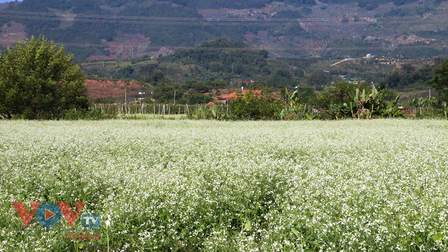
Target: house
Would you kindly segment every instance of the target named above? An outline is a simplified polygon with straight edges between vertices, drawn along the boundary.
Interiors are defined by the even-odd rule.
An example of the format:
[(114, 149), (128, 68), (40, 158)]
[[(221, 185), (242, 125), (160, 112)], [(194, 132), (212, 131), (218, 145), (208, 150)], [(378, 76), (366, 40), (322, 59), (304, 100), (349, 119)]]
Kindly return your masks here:
[(147, 98), (152, 98), (153, 92), (153, 91), (144, 90), (140, 90), (136, 92), (136, 93), (128, 95), (129, 98), (134, 98), (134, 102), (141, 101)]
[(142, 91), (138, 91), (137, 94), (138, 95), (144, 95), (150, 91), (144, 90), (140, 90)]

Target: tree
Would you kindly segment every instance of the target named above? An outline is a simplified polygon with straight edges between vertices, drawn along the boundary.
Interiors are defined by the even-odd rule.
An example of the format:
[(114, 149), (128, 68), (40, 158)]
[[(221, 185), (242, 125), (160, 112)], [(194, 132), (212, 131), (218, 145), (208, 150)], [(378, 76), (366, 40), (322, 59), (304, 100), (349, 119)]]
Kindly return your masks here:
[(356, 93), (356, 89), (362, 90), (365, 89), (369, 90), (369, 85), (363, 81), (359, 84), (350, 83), (345, 81), (340, 81), (336, 82), (334, 87), (325, 87), (324, 91), (320, 92), (317, 98), (317, 104), (322, 108), (326, 109), (329, 105), (334, 104), (339, 104), (348, 103), (352, 102), (354, 97)]
[(435, 70), (435, 72), (436, 76), (431, 80), (429, 82), (432, 86), (438, 93), (439, 95), (439, 99), (443, 101), (448, 101), (448, 60), (445, 60), (441, 67)]
[(88, 110), (88, 105), (87, 90), (80, 67), (72, 63), (73, 55), (66, 55), (64, 47), (56, 48), (54, 42), (49, 42), (41, 35), (37, 40), (33, 37), (25, 42), (19, 42), (12, 48), (8, 48), (4, 54), (0, 54), (0, 118), (9, 119), (13, 118), (34, 119), (57, 119), (62, 118), (67, 111), (73, 109)]
[(332, 80), (332, 76), (329, 74), (321, 70), (318, 70), (310, 75), (308, 78), (308, 83), (312, 86), (316, 87), (316, 89), (320, 90), (324, 88), (326, 85), (330, 84)]
[(251, 90), (247, 90), (246, 94), (240, 93), (238, 94), (236, 99), (232, 99), (229, 103), (232, 113), (235, 119), (249, 120), (272, 119), (277, 119), (280, 111), (282, 110), (283, 106), (279, 100), (272, 99), (267, 93), (263, 92), (263, 95), (255, 96)]

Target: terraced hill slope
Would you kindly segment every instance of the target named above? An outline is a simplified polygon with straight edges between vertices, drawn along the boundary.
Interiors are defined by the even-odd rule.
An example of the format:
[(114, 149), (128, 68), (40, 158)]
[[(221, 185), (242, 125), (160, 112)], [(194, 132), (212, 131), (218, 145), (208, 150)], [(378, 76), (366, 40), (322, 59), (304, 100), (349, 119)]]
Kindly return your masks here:
[(280, 1), (262, 0), (237, 1), (231, 0), (173, 0), (169, 1), (153, 0), (79, 0), (75, 1), (57, 0), (40, 1), (36, 0), (23, 0), (25, 1), (0, 5), (0, 45), (5, 47), (20, 39), (41, 34), (64, 45), (70, 51), (74, 53), (78, 61), (92, 60), (127, 59), (144, 56), (155, 57), (161, 54), (168, 54), (179, 48), (191, 47), (207, 40), (225, 37), (241, 41), (252, 47), (269, 51), (271, 57), (357, 57), (368, 54), (402, 57), (406, 58), (425, 57), (448, 54), (448, 17), (447, 13), (448, 2), (439, 0), (382, 0), (378, 1), (366, 0), (284, 0)]

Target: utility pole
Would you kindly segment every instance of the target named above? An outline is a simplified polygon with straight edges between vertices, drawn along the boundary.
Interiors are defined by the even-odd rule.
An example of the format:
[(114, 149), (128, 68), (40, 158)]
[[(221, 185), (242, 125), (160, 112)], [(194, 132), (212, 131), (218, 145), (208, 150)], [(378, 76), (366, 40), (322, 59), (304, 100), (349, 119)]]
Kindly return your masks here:
[(174, 104), (175, 106), (176, 98), (176, 90), (174, 90)]
[(428, 86), (429, 90), (429, 98), (431, 98), (431, 88), (429, 87)]

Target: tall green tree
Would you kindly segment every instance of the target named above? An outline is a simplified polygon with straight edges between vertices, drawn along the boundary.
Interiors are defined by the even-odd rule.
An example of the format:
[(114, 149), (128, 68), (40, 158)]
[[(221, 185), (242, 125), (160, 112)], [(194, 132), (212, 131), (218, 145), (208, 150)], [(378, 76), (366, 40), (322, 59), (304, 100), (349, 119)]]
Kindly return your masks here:
[(80, 67), (72, 63), (73, 55), (67, 55), (63, 47), (57, 48), (53, 42), (49, 42), (44, 36), (40, 36), (38, 39), (32, 38), (23, 42), (19, 42), (12, 48), (8, 48), (4, 54), (0, 54), (0, 118), (10, 119), (12, 118), (35, 119), (55, 119), (62, 118), (65, 112), (71, 109), (75, 109), (88, 110), (88, 105), (87, 90)]
[(439, 99), (443, 101), (448, 101), (448, 60), (445, 60), (441, 67), (435, 70), (435, 72), (436, 76), (431, 80), (429, 82), (432, 86), (438, 93), (439, 95)]

